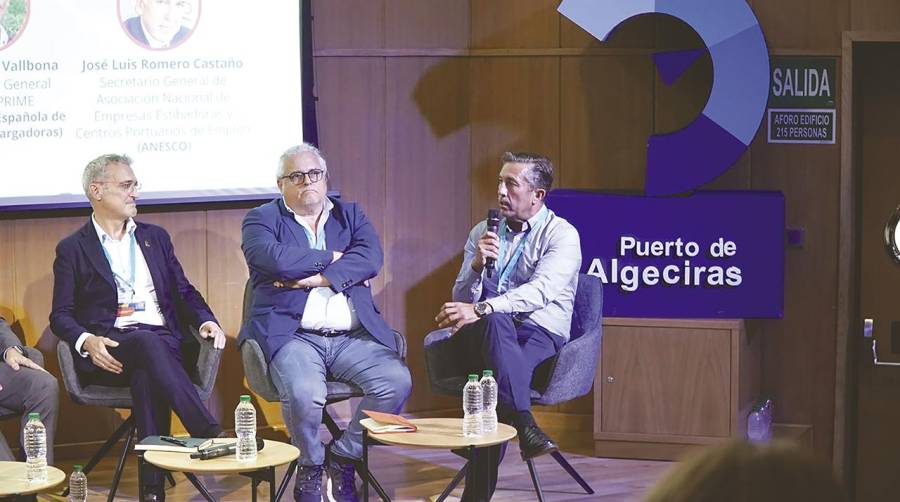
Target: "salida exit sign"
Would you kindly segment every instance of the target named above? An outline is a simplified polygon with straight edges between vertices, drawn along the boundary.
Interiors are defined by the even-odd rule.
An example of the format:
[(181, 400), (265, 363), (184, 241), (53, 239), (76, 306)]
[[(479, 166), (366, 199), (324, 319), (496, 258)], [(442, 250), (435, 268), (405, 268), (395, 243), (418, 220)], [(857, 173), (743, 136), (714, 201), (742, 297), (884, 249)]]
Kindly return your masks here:
[(836, 59), (825, 57), (798, 57), (785, 56), (771, 58), (771, 76), (767, 118), (769, 143), (834, 144), (836, 127), (836, 103), (835, 98), (837, 91)]

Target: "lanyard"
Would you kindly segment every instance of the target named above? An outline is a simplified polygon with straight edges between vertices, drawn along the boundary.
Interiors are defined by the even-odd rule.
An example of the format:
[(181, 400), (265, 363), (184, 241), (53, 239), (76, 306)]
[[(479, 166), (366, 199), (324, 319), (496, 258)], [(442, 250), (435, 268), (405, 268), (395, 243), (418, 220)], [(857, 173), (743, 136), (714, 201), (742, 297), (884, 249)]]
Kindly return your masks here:
[(113, 265), (113, 261), (108, 251), (105, 246), (101, 245), (104, 254), (109, 263), (115, 279), (116, 284), (120, 292), (127, 293), (126, 285), (129, 288), (133, 299), (135, 291), (136, 267), (136, 239), (133, 231), (130, 234), (130, 244), (129, 248), (130, 254), (129, 258), (130, 264), (130, 276), (126, 279), (124, 275), (117, 273)]
[[(509, 278), (514, 270), (519, 259), (524, 249), (526, 242), (530, 236), (532, 231), (541, 228), (547, 219), (548, 213), (547, 209), (542, 207), (543, 217), (534, 225), (530, 225), (516, 246), (509, 260), (502, 268), (498, 281), (498, 294), (503, 294), (507, 289)], [(505, 221), (500, 230), (500, 245), (499, 262), (503, 264), (503, 258), (505, 254), (506, 242), (505, 238), (508, 226)]]

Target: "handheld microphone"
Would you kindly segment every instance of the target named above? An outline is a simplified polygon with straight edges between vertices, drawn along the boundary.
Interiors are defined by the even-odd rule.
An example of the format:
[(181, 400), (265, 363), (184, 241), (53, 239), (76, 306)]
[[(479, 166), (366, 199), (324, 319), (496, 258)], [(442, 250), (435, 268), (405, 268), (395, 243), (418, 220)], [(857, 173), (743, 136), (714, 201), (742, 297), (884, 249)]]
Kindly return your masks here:
[[(207, 448), (198, 452), (189, 454), (191, 458), (194, 459), (206, 460), (235, 454), (237, 446), (237, 442), (228, 444), (224, 444)], [(257, 451), (261, 451), (264, 447), (264, 443), (263, 439), (257, 437), (256, 439)]]
[[(486, 222), (487, 224), (486, 230), (495, 233), (498, 231), (500, 220), (499, 210), (495, 208), (492, 208), (488, 210)], [(492, 277), (495, 267), (495, 259), (487, 257), (485, 261), (485, 268), (487, 273), (487, 277)]]

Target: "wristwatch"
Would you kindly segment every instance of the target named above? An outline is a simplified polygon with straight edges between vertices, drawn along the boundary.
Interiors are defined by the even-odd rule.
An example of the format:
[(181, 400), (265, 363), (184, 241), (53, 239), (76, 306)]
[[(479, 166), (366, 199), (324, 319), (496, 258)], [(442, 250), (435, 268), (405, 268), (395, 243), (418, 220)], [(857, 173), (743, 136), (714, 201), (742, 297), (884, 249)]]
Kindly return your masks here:
[(489, 308), (492, 313), (493, 309), (488, 302), (478, 302), (474, 304), (474, 310), (475, 314), (479, 317), (483, 317), (489, 313), (488, 310)]

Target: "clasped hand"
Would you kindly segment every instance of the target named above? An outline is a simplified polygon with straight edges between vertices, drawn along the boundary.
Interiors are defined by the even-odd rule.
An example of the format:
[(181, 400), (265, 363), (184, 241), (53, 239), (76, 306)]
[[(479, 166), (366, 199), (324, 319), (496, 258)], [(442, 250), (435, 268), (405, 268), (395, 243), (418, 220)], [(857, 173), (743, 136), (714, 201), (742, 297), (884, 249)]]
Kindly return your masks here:
[(461, 302), (449, 302), (443, 304), (435, 319), (438, 324), (439, 328), (450, 328), (454, 334), (458, 329), (479, 319), (478, 315), (474, 312), (474, 304)]

